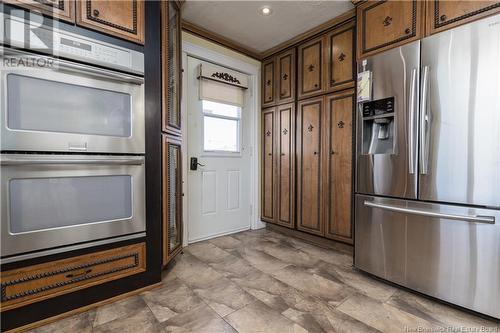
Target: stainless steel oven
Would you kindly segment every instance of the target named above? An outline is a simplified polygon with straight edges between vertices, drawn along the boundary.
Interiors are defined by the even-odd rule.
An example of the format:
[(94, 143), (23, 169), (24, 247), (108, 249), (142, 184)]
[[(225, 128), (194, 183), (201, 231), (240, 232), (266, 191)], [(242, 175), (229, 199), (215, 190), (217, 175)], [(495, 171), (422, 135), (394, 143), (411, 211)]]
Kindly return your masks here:
[[(31, 27), (32, 22), (25, 22), (15, 17), (8, 16), (5, 20), (5, 33), (1, 41), (17, 47), (3, 47), (0, 61), (3, 66), (0, 75), (1, 89), (0, 93), (1, 113), (1, 151), (31, 151), (141, 154), (145, 152), (144, 133), (144, 55), (140, 52), (120, 47), (74, 34), (51, 27)], [(21, 52), (17, 48), (25, 46), (25, 34), (34, 31), (29, 40), (44, 40), (51, 49), (43, 49), (49, 56), (33, 53), (32, 48), (39, 52), (40, 45)]]
[(26, 154), (2, 154), (0, 158), (1, 171), (1, 231), (2, 235), (1, 250), (3, 257), (85, 242), (102, 240), (111, 237), (142, 233), (145, 229), (145, 199), (144, 191), (145, 169), (143, 156), (56, 155)]
[(145, 146), (144, 55), (139, 51), (92, 39), (50, 26), (45, 26), (41, 17), (31, 15), (29, 20), (0, 13), (1, 58), (0, 87), (0, 153), (1, 262), (5, 263), (80, 248), (145, 236)]

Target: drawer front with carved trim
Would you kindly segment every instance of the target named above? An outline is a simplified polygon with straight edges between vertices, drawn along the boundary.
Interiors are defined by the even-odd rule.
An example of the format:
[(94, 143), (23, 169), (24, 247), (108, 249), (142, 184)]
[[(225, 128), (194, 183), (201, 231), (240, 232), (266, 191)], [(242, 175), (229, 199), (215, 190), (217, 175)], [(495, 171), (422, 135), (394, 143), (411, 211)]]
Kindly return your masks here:
[(92, 286), (146, 271), (145, 243), (140, 243), (123, 247), (41, 264), (13, 270), (1, 273), (1, 311), (8, 310)]
[(111, 1), (93, 0), (82, 0), (77, 2), (77, 14), (76, 16), (77, 24), (89, 28), (96, 30), (135, 42), (140, 44), (144, 44), (144, 0)]
[(11, 4), (28, 9), (29, 10), (39, 11), (43, 14), (52, 17), (67, 21), (74, 23), (75, 19), (75, 2), (72, 0), (4, 0), (5, 3)]

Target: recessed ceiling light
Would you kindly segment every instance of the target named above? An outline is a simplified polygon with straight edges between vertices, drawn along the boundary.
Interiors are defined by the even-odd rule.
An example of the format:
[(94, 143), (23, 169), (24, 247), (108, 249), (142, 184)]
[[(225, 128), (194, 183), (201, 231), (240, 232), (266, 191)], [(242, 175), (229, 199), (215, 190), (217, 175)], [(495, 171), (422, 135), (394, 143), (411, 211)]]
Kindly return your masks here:
[(261, 7), (260, 11), (262, 15), (266, 16), (270, 16), (272, 13), (272, 9), (268, 6), (264, 6), (262, 7)]

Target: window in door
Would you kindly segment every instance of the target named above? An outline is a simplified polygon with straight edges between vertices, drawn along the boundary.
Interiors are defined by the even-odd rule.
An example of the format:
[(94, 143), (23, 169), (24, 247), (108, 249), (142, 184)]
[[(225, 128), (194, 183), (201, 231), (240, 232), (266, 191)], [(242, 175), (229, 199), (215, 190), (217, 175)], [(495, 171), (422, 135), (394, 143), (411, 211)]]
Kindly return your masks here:
[(203, 150), (205, 153), (228, 154), (239, 154), (241, 151), (241, 107), (206, 100), (202, 100), (203, 118)]

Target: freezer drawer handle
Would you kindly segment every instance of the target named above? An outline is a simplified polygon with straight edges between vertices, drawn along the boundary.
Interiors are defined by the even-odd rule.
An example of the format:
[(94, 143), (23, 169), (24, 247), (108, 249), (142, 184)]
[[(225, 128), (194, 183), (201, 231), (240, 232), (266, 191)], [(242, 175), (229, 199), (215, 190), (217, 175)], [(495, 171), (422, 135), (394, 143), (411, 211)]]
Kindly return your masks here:
[(400, 207), (390, 205), (380, 204), (369, 201), (364, 201), (364, 205), (369, 207), (378, 208), (391, 211), (404, 213), (416, 215), (454, 220), (466, 221), (470, 222), (491, 224), (495, 224), (495, 216), (479, 216), (461, 215), (447, 214), (415, 209)]

